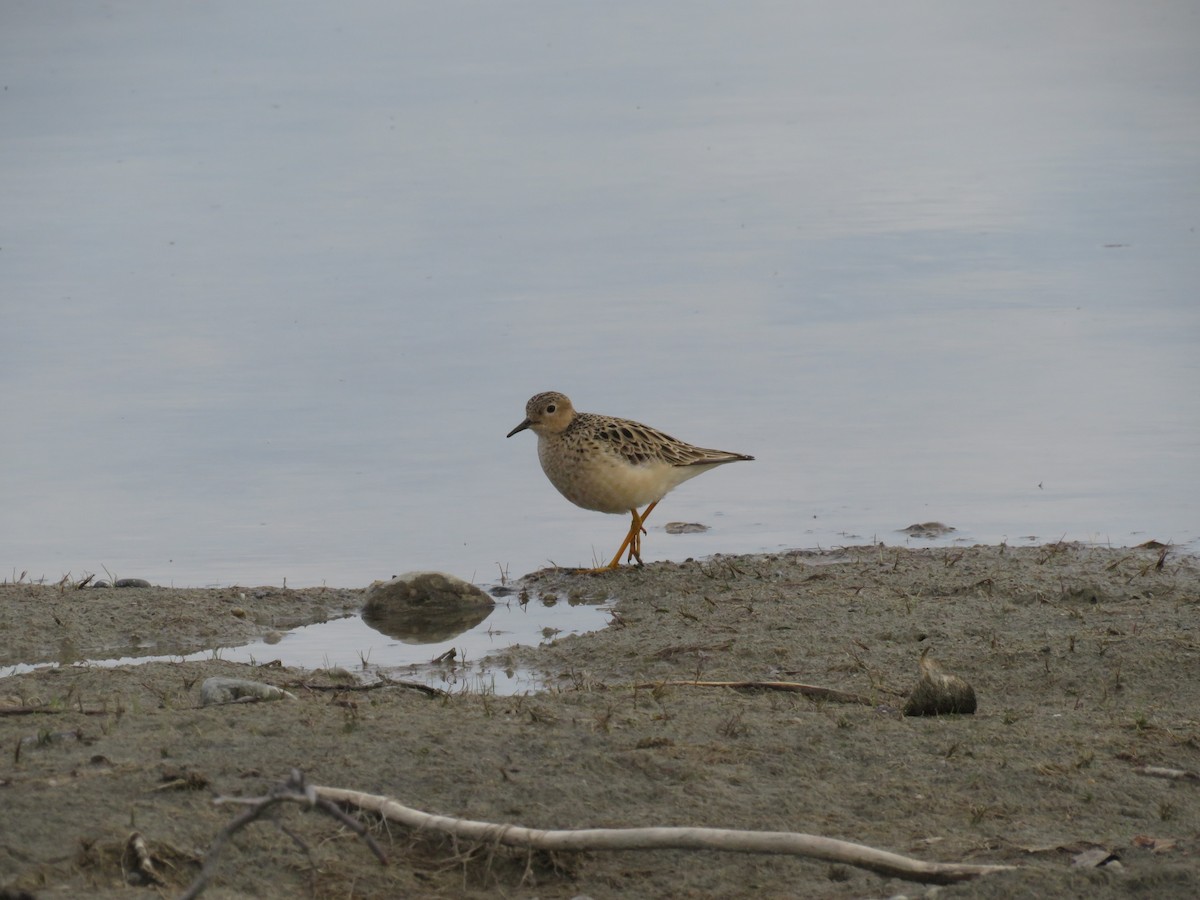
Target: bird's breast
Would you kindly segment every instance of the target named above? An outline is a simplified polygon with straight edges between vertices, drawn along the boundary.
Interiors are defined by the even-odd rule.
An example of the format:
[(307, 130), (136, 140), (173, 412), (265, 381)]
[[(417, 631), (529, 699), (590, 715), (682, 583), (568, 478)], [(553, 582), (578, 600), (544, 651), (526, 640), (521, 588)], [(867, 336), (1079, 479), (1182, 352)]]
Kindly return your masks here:
[(634, 464), (601, 445), (570, 446), (550, 439), (539, 438), (539, 458), (546, 476), (561, 494), (573, 503), (586, 509), (608, 513), (621, 513), (645, 506), (660, 499), (680, 482), (698, 473), (657, 460)]

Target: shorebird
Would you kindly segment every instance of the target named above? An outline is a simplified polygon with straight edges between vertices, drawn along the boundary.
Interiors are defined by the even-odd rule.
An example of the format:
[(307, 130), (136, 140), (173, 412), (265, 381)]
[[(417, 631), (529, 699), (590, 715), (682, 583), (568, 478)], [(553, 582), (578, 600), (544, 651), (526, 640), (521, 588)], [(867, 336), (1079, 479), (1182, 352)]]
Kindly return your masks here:
[(618, 568), (622, 554), (628, 549), (627, 561), (642, 565), (640, 549), (645, 520), (661, 499), (676, 486), (717, 466), (736, 461), (753, 460), (754, 456), (693, 446), (638, 422), (604, 415), (576, 412), (567, 396), (557, 392), (544, 392), (531, 397), (526, 406), (526, 418), (506, 436), (510, 437), (529, 428), (538, 436), (538, 455), (547, 478), (566, 499), (583, 508), (612, 514), (631, 513), (632, 521), (626, 537), (610, 563), (594, 572)]

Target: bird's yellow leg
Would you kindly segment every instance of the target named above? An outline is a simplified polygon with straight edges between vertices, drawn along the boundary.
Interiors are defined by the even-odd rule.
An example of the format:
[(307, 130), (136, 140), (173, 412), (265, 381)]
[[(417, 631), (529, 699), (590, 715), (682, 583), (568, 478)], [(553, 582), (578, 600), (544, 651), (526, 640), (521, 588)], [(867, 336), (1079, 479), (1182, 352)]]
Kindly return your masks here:
[(634, 510), (634, 514), (637, 520), (636, 529), (631, 529), (629, 545), (629, 556), (626, 562), (632, 562), (633, 558), (637, 560), (638, 565), (643, 565), (640, 555), (641, 535), (645, 533), (644, 522), (656, 505), (658, 501), (654, 501), (638, 516)]
[(628, 549), (629, 555), (627, 562), (636, 558), (639, 565), (642, 564), (640, 553), (641, 534), (644, 533), (643, 523), (658, 501), (656, 501), (647, 507), (645, 511), (639, 515), (636, 509), (631, 510), (631, 525), (628, 533), (610, 563), (606, 566), (588, 570), (594, 572), (608, 571), (619, 567), (622, 554)]
[(615, 569), (619, 567), (622, 554), (629, 548), (632, 556), (632, 548), (634, 540), (640, 538), (641, 522), (636, 510), (631, 510), (631, 515), (632, 519), (630, 529), (612, 560), (607, 566), (592, 571), (603, 571)]

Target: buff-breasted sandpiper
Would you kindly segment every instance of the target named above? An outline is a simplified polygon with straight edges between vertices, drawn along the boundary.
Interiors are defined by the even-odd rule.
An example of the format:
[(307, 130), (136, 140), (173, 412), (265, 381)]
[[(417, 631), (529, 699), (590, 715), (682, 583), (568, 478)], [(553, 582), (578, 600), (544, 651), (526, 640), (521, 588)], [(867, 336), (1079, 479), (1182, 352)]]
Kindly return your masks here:
[(717, 466), (736, 461), (753, 460), (753, 456), (692, 446), (638, 422), (604, 415), (576, 412), (567, 396), (557, 392), (544, 392), (531, 397), (526, 406), (526, 418), (508, 434), (507, 438), (529, 428), (538, 436), (538, 455), (546, 476), (564, 497), (582, 508), (608, 513), (631, 513), (632, 520), (628, 535), (605, 570), (618, 567), (622, 555), (628, 548), (628, 561), (636, 560), (641, 565), (640, 548), (644, 522), (657, 503), (676, 486)]

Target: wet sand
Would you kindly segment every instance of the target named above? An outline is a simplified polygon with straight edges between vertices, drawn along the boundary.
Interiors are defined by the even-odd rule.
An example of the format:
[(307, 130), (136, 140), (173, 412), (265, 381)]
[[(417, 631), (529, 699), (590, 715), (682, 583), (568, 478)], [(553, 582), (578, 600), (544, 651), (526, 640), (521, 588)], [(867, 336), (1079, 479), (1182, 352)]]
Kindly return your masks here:
[[(211, 661), (108, 668), (66, 666), (0, 679), (0, 895), (145, 897), (149, 889), (129, 885), (128, 838), (140, 832), (165, 884), (154, 890), (174, 897), (195, 877), (211, 840), (241, 810), (212, 804), (213, 796), (260, 796), (300, 767), (311, 782), (384, 794), (428, 812), (544, 828), (682, 825), (802, 832), (840, 838), (930, 861), (1010, 864), (1017, 870), (937, 889), (941, 897), (1078, 896), (1200, 896), (1200, 782), (1147, 770), (1200, 771), (1200, 562), (1169, 552), (1056, 545), (912, 550), (882, 546), (663, 563), (596, 576), (544, 570), (516, 585), (534, 595), (616, 600), (614, 624), (603, 631), (502, 653), (499, 664), (540, 668), (551, 687), (535, 696), (438, 695), (393, 684), (359, 691), (341, 675)], [(265, 821), (248, 826), (226, 847), (206, 897), (877, 897), (926, 894), (931, 888), (836, 864), (795, 858), (710, 852), (640, 851), (534, 854), (417, 835), (363, 816), (391, 863), (381, 867), (361, 841), (329, 818), (292, 807), (280, 815), (290, 834)], [(0, 665), (91, 656), (188, 652), (338, 615), (359, 605), (361, 590), (68, 589), (19, 584), (0, 586)], [(976, 714), (908, 718), (901, 713), (923, 651), (975, 687)], [(212, 674), (248, 678), (287, 688), (297, 699), (199, 707), (199, 685)], [(800, 681), (865, 696), (869, 703), (838, 702), (777, 691), (666, 684), (673, 681)], [(1094, 848), (1106, 866), (1071, 865)]]

